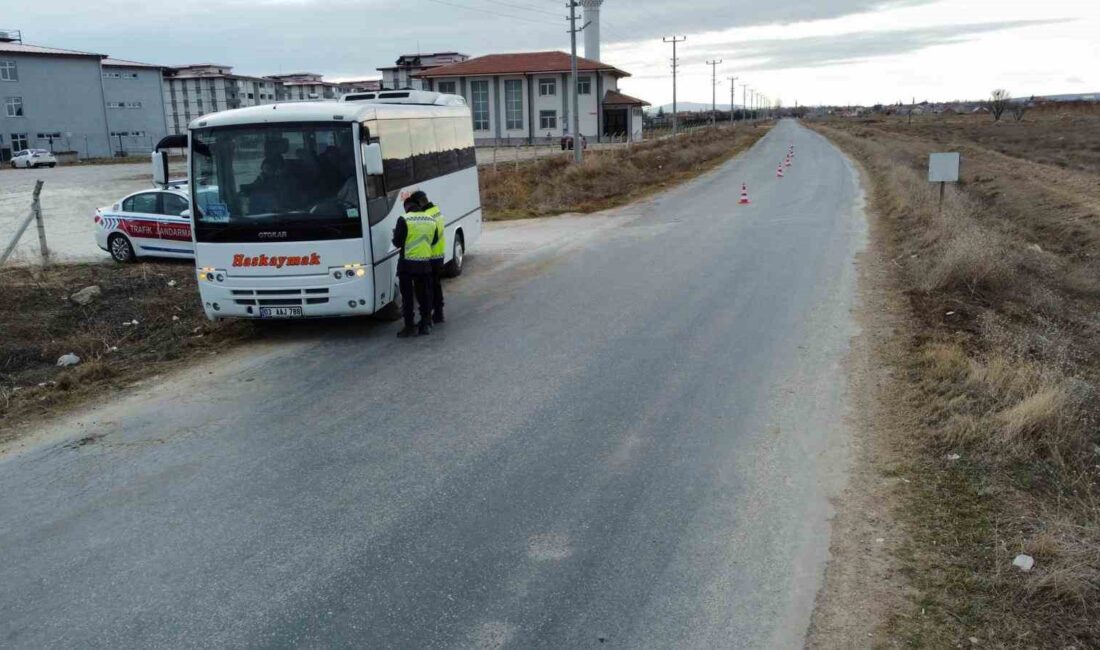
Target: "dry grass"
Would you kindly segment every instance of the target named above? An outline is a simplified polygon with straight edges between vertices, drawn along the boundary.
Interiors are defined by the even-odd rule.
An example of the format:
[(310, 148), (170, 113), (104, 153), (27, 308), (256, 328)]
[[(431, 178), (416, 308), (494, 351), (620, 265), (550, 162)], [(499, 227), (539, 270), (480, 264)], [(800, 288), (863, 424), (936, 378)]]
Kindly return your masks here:
[[(872, 179), (872, 203), (886, 234), (884, 238), (895, 282), (908, 296), (912, 327), (898, 336), (907, 353), (896, 361), (898, 381), (891, 393), (895, 409), (911, 411), (914, 424), (897, 444), (907, 460), (899, 471), (914, 477), (913, 486), (900, 494), (898, 517), (909, 536), (898, 555), (901, 569), (916, 589), (908, 611), (898, 611), (888, 625), (892, 637), (911, 647), (949, 647), (977, 637), (984, 647), (1100, 647), (1100, 414), (1100, 266), (1094, 252), (1100, 237), (1097, 193), (1100, 158), (1088, 152), (1100, 141), (1100, 114), (1030, 114), (1024, 122), (993, 125), (979, 116), (917, 121), (910, 127), (904, 120), (834, 121), (813, 125), (861, 162)], [(952, 150), (963, 151), (963, 179), (948, 195), (940, 214), (934, 189), (924, 180), (928, 152)], [(1026, 574), (1011, 567), (1012, 558), (1023, 551), (1036, 557), (1036, 569)]]
[(656, 192), (705, 172), (752, 145), (767, 132), (769, 125), (750, 127), (704, 129), (680, 136), (611, 150), (586, 152), (585, 161), (580, 167), (572, 163), (571, 157), (563, 155), (543, 158), (521, 164), (518, 169), (505, 165), (494, 171), (483, 168), (480, 172), (482, 204), (488, 221), (544, 216), (566, 212), (591, 212), (617, 206)]
[[(95, 397), (103, 391), (164, 370), (167, 365), (197, 353), (213, 351), (254, 334), (251, 324), (243, 322), (210, 323), (204, 317), (198, 299), (192, 263), (146, 263), (133, 265), (83, 264), (0, 269), (0, 295), (4, 295), (0, 316), (0, 443), (12, 437), (14, 423), (29, 417), (46, 415), (58, 408)], [(89, 285), (100, 286), (102, 297), (85, 307), (74, 304), (68, 296)], [(83, 360), (77, 367), (61, 368), (55, 366), (59, 356), (73, 352)]]

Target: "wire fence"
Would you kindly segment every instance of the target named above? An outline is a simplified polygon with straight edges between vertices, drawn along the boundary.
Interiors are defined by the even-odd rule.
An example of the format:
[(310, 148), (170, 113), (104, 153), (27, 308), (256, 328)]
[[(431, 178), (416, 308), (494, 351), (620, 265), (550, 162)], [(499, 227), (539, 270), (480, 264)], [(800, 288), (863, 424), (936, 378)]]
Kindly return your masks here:
[(0, 253), (0, 267), (10, 259), (21, 239), (24, 235), (32, 221), (36, 224), (40, 257), (43, 264), (48, 264), (50, 255), (46, 239), (46, 234), (40, 200), (41, 191), (44, 183), (40, 178), (35, 184), (30, 200), (26, 215), (18, 224)]

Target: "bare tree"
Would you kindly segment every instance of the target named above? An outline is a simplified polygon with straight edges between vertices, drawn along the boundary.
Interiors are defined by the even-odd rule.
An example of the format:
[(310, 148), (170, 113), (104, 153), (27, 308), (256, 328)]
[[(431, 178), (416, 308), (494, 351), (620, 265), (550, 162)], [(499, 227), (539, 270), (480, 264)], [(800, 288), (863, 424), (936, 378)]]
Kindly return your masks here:
[(1020, 101), (1012, 103), (1012, 108), (1011, 110), (1014, 120), (1018, 122), (1021, 121), (1028, 108), (1028, 102), (1024, 101)]
[(991, 92), (991, 97), (988, 103), (989, 109), (995, 121), (999, 121), (1008, 106), (1010, 96), (1008, 91), (1004, 89), (996, 89)]

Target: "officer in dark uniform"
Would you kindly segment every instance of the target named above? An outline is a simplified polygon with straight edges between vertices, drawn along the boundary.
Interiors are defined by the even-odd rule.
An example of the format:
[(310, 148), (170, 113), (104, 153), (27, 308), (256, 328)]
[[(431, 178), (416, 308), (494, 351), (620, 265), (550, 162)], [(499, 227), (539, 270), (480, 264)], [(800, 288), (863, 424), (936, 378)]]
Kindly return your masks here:
[(445, 261), (446, 239), (445, 235), (446, 221), (439, 208), (429, 200), (425, 193), (417, 190), (411, 197), (418, 201), (421, 211), (435, 219), (439, 236), (432, 248), (432, 274), (433, 308), (432, 322), (436, 324), (445, 323), (444, 310), (444, 298), (442, 288), (442, 280), (445, 270)]
[[(393, 245), (401, 250), (397, 271), (402, 299), (404, 327), (398, 334), (399, 338), (430, 334), (432, 327), (432, 247), (442, 235), (438, 232), (436, 220), (423, 212), (419, 202), (411, 196), (404, 203), (406, 214), (399, 218), (393, 234)], [(418, 327), (414, 327), (414, 298), (419, 308), (420, 318)]]

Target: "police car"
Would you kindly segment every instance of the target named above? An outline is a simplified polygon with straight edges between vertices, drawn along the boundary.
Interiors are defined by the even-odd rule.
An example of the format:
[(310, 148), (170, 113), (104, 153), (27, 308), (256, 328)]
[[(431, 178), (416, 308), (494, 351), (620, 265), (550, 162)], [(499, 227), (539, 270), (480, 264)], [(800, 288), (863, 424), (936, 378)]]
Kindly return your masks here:
[(125, 196), (113, 205), (97, 209), (94, 216), (96, 241), (98, 246), (111, 254), (114, 259), (121, 263), (132, 262), (141, 257), (194, 258), (194, 251), (191, 230), (190, 202), (187, 183), (183, 182), (171, 183), (167, 187), (141, 191)]

